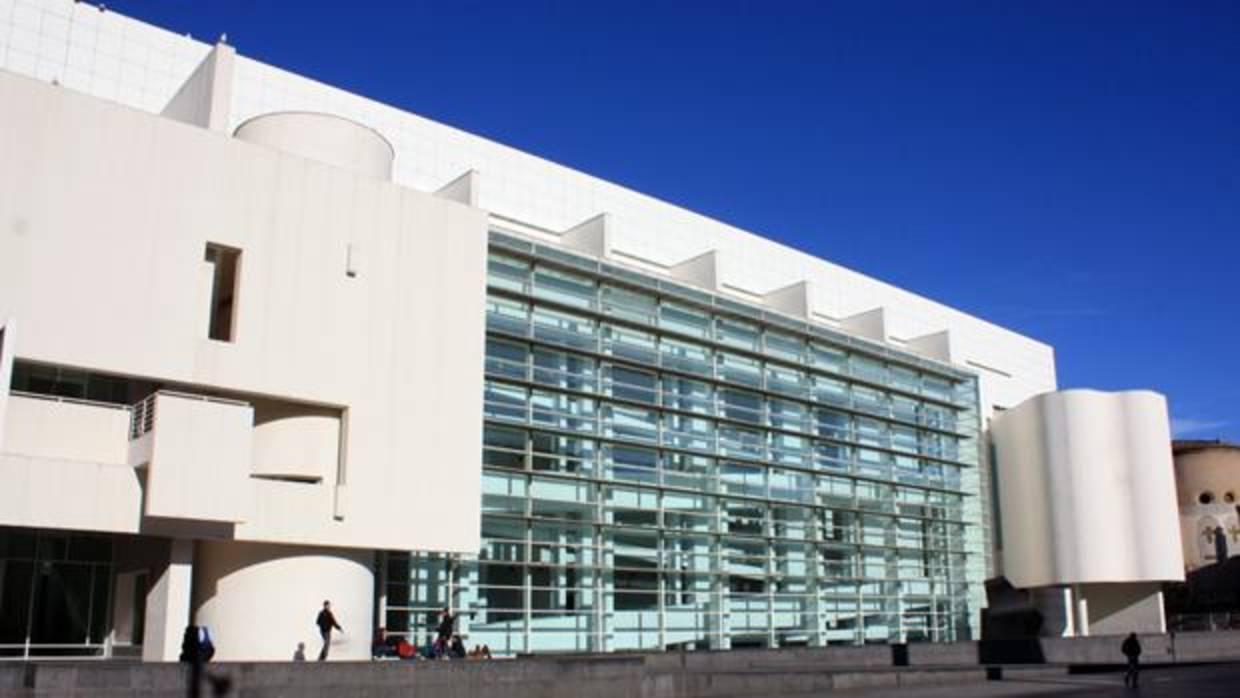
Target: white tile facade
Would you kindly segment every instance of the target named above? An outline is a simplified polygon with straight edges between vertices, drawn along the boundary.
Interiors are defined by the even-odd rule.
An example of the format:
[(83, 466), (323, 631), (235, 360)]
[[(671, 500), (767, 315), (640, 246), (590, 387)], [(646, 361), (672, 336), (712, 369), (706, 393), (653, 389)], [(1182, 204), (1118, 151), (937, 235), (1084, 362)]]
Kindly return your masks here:
[[(481, 172), (480, 206), (491, 212), (554, 231), (562, 231), (604, 211), (611, 214), (614, 223), (612, 249), (665, 267), (712, 249), (719, 249), (724, 283), (757, 295), (805, 279), (812, 281), (814, 312), (830, 320), (885, 306), (889, 335), (899, 340), (948, 329), (952, 334), (957, 362), (981, 375), (983, 412), (995, 405), (1011, 406), (1056, 386), (1053, 350), (1049, 346), (909, 292), (665, 202), (401, 110), (238, 55), (230, 127), (256, 115), (276, 111), (299, 110), (330, 112), (370, 125), (390, 140), (397, 150), (393, 179), (416, 190), (433, 191), (472, 168)], [(211, 45), (73, 0), (0, 0), (0, 67), (151, 112), (160, 111), (209, 50)]]

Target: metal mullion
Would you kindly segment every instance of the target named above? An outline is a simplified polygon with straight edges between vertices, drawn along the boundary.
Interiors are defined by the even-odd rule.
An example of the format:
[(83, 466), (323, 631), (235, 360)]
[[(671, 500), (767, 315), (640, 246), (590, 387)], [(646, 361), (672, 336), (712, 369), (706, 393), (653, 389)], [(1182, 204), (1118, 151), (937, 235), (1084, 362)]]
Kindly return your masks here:
[[(824, 406), (820, 403), (805, 402), (800, 398), (772, 392), (763, 388), (712, 378), (703, 380), (700, 376), (692, 380), (709, 383), (714, 387), (714, 412), (706, 416), (731, 424), (753, 428), (755, 423), (728, 417), (720, 409), (721, 403), (718, 396), (720, 389), (737, 389), (760, 393), (764, 398), (764, 413), (766, 401), (772, 399), (795, 402), (806, 409), (806, 419), (810, 424), (814, 422), (812, 415), (814, 409)], [(815, 440), (875, 450), (898, 456), (913, 456), (959, 467), (974, 468), (979, 464), (945, 458), (927, 453), (919, 452), (912, 453), (887, 446), (868, 444), (813, 432), (797, 431), (769, 424), (769, 420), (756, 425), (770, 431), (789, 435), (802, 436)], [(524, 381), (511, 376), (484, 372), (486, 380), (525, 387), (560, 391), (621, 404), (652, 406), (668, 412), (703, 417), (703, 413), (665, 405), (660, 402), (650, 403), (620, 398), (598, 391), (592, 392), (558, 386), (552, 386), (536, 381)], [(873, 419), (965, 440), (977, 438), (911, 423), (905, 423), (891, 418), (836, 405), (828, 405), (826, 409), (838, 409), (850, 415)], [(617, 357), (602, 354), (589, 357), (602, 362), (614, 361)], [(632, 366), (643, 366), (645, 371), (650, 368), (639, 362), (621, 358), (621, 362), (625, 362)]]
[(651, 287), (618, 277), (594, 259), (590, 270), (559, 259), (539, 254), (540, 249), (558, 250), (541, 241), (533, 244), (530, 249), (517, 250), (505, 245), (506, 241), (495, 236), (511, 236), (519, 234), (491, 230), (488, 239), (488, 247), (495, 242), (509, 255), (519, 257), (531, 265), (529, 279), (533, 278), (533, 264), (541, 264), (592, 276), (596, 282), (604, 282), (654, 297), (657, 304), (666, 298), (689, 305), (712, 316), (712, 327), (717, 316), (724, 316), (759, 325), (765, 345), (765, 330), (772, 325), (780, 331), (795, 334), (804, 341), (819, 341), (883, 361), (889, 361), (915, 370), (927, 372), (954, 381), (966, 380), (977, 375), (970, 371), (898, 350), (892, 347), (834, 330), (803, 319), (788, 317), (764, 307), (753, 306), (718, 294), (704, 293), (695, 289), (682, 289), (682, 285), (647, 273), (633, 272), (654, 282)]
[[(759, 467), (776, 467), (816, 476), (848, 478), (856, 481), (887, 485), (965, 497), (978, 497), (975, 492), (951, 489), (926, 484), (902, 482), (859, 473), (831, 471), (753, 458), (741, 455), (724, 455), (717, 452), (695, 450), (668, 444), (658, 444), (615, 437), (596, 432), (580, 432), (531, 421), (518, 422), (506, 421), (502, 418), (484, 417), (484, 423), (511, 428), (523, 428), (566, 436), (634, 447), (641, 447), (686, 455), (728, 460)], [(591, 418), (576, 418), (589, 422)]]
[[(728, 352), (763, 362), (771, 362), (794, 370), (858, 384), (888, 392), (945, 406), (957, 411), (969, 410), (969, 405), (909, 390), (860, 375), (827, 371), (815, 364), (808, 363), (800, 364), (784, 358), (745, 348), (655, 325), (651, 326), (592, 310), (494, 286), (487, 286), (487, 293), (532, 305), (542, 305), (552, 311), (590, 317), (595, 323), (606, 322), (640, 332), (662, 336), (719, 351)], [(955, 384), (969, 380), (948, 378)], [(656, 354), (660, 353), (656, 347)]]

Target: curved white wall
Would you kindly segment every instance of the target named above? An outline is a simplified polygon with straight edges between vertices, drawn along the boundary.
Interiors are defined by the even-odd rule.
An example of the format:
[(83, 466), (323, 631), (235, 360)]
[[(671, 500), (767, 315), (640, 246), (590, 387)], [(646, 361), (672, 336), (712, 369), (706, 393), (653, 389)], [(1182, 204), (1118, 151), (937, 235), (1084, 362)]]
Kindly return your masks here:
[(261, 400), (254, 400), (253, 455), (251, 470), (252, 474), (277, 477), (294, 477), (317, 481), (327, 480), (336, 474), (339, 458), (340, 428), (340, 413), (334, 410)]
[(1086, 390), (1069, 390), (1038, 395), (1002, 414), (992, 424), (992, 438), (995, 449), (1004, 572), (1014, 586), (1021, 588), (1066, 584), (1174, 580), (1184, 577), (1166, 401), (1161, 395), (1148, 391), (1109, 393)]
[(273, 147), (283, 151), (380, 179), (390, 180), (395, 150), (387, 140), (373, 129), (351, 120), (330, 114), (310, 112), (279, 112), (254, 117), (239, 125), (233, 134), (239, 139)]
[(335, 633), (329, 659), (369, 659), (373, 628), (373, 553), (365, 551), (283, 546), (227, 541), (200, 541), (197, 547), (194, 569), (194, 604), (196, 624), (208, 626), (215, 640), (216, 660), (286, 661), (292, 658), (299, 642), (304, 643), (307, 659), (315, 659), (321, 644), (314, 620), (324, 600), (330, 600), (343, 633)]

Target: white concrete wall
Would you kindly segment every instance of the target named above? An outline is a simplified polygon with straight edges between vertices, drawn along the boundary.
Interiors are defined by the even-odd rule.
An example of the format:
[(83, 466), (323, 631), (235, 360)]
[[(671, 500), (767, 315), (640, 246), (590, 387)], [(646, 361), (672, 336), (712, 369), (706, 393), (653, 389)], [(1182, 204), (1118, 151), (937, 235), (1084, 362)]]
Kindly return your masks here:
[(273, 148), (364, 175), (385, 180), (390, 179), (394, 154), (391, 144), (374, 130), (355, 122), (329, 114), (302, 112), (283, 112), (255, 116), (236, 127), (235, 136), (239, 139)]
[(146, 597), (145, 620), (145, 630), (143, 638), (143, 659), (147, 661), (177, 661), (181, 650), (185, 629), (191, 619), (191, 590), (193, 581), (194, 545), (191, 540), (168, 540), (168, 556), (166, 565), (156, 570)]
[(30, 456), (5, 452), (0, 454), (0, 525), (11, 525), (52, 528), (137, 533), (141, 523), (142, 488), (136, 471), (128, 466)]
[[(234, 530), (240, 540), (475, 553), (478, 545), (486, 228), (486, 214), (459, 204), (0, 71), (0, 219), (11, 233), (0, 237), (0, 317), (14, 317), (22, 328), (18, 358), (331, 408), (345, 414), (345, 451), (339, 471), (318, 485), (257, 481), (255, 514)], [(209, 286), (200, 274), (208, 242), (242, 250), (234, 342), (206, 339)], [(0, 508), (0, 525), (51, 525), (83, 518), (69, 504), (78, 494), (60, 492), (21, 506)], [(18, 484), (29, 492), (27, 460), (5, 458), (14, 468), (0, 470), (0, 493)], [(354, 277), (344, 273), (349, 244), (364, 246), (368, 253)], [(132, 530), (127, 514), (109, 511), (98, 523), (125, 518), (125, 526), (101, 530)], [(346, 488), (349, 507), (340, 508), (337, 493)], [(69, 480), (69, 490), (86, 487), (88, 480)]]
[(12, 381), (12, 373), (16, 335), (15, 323), (10, 320), (6, 321), (0, 317), (0, 451), (4, 449), (7, 420), (7, 409)]
[(9, 435), (4, 445), (5, 451), (26, 456), (114, 465), (127, 464), (130, 411), (123, 406), (53, 398), (31, 397), (19, 394), (10, 396), (4, 430)]
[(292, 659), (298, 643), (304, 643), (307, 659), (315, 659), (322, 645), (314, 621), (324, 600), (331, 600), (334, 614), (344, 631), (333, 633), (330, 660), (368, 660), (373, 629), (373, 610), (369, 601), (373, 587), (373, 553), (253, 544), (201, 542), (198, 546), (194, 580), (194, 623), (207, 626), (215, 639), (217, 660), (255, 660), (286, 661)]
[(1085, 390), (1070, 390), (1040, 395), (1004, 413), (993, 423), (1004, 546), (1003, 561), (1005, 575), (1018, 588), (1085, 583), (1166, 581), (1183, 579), (1166, 401), (1161, 395), (1147, 391), (1108, 393)]
[[(810, 304), (818, 321), (834, 324), (844, 317), (886, 306), (886, 331), (896, 342), (950, 329), (955, 362), (979, 373), (984, 418), (995, 404), (1006, 408), (1056, 387), (1053, 350), (1049, 346), (925, 298), (737, 228), (600, 179), (413, 114), (238, 55), (236, 59), (230, 125), (234, 128), (251, 117), (278, 111), (326, 112), (344, 116), (375, 129), (395, 146), (394, 181), (424, 191), (435, 191), (470, 170), (477, 170), (469, 193), (481, 208), (550, 231), (564, 231), (601, 213), (609, 213), (609, 246), (617, 259), (661, 270), (710, 250), (721, 250), (718, 282), (759, 296), (805, 279), (811, 282)], [(85, 10), (67, 0), (0, 0), (0, 49), (8, 42), (10, 52), (0, 51), (0, 67), (152, 111), (163, 109), (211, 46), (116, 14)], [(93, 58), (91, 40), (108, 52), (126, 47), (127, 62)], [(822, 231), (823, 239), (847, 246), (848, 238), (832, 231)], [(181, 76), (177, 80), (161, 80), (167, 72)]]
[(251, 478), (253, 410), (248, 404), (203, 399), (160, 392), (154, 398), (154, 424), (150, 437), (149, 460), (143, 465), (146, 470), (144, 512), (147, 516), (221, 522), (242, 522), (252, 518), (255, 507), (255, 492)]
[(335, 477), (338, 464), (341, 429), (340, 414), (334, 411), (313, 409), (281, 403), (255, 404), (255, 421), (253, 431), (253, 444), (252, 473), (258, 475), (322, 481)]
[(1080, 590), (1087, 608), (1089, 635), (1120, 635), (1132, 632), (1143, 633), (1162, 633), (1166, 631), (1164, 600), (1160, 583), (1083, 585)]

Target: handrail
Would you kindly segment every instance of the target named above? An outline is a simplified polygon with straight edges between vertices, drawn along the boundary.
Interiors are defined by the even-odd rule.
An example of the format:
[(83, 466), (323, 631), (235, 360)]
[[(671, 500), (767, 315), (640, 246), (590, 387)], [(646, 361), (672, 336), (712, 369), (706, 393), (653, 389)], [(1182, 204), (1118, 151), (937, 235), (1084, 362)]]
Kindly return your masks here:
[(231, 405), (236, 406), (249, 406), (250, 403), (240, 400), (207, 395), (197, 394), (165, 389), (156, 390), (152, 395), (163, 395), (206, 402)]
[(132, 413), (130, 429), (130, 440), (135, 440), (152, 431), (155, 425), (155, 413), (156, 397), (162, 396), (235, 406), (246, 406), (250, 404), (239, 400), (161, 389), (152, 393), (131, 407)]
[(10, 395), (27, 398), (62, 403), (129, 411), (131, 406), (123, 404), (63, 396), (39, 393), (17, 390), (11, 390)]

